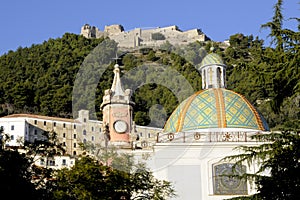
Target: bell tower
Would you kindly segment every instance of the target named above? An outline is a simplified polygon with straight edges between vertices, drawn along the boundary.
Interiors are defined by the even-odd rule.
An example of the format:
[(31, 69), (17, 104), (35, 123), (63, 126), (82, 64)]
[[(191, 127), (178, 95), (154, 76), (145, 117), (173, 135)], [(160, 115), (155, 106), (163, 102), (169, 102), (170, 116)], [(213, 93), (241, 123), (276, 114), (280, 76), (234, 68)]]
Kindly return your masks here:
[(214, 53), (209, 53), (202, 61), (199, 70), (201, 74), (202, 78), (202, 89), (217, 88), (226, 88), (226, 66), (222, 59), (218, 54)]
[(107, 137), (109, 144), (122, 148), (131, 148), (131, 139), (130, 135), (133, 130), (133, 124), (134, 124), (132, 116), (133, 114), (133, 108), (134, 102), (131, 101), (131, 90), (129, 89), (124, 90), (121, 83), (120, 74), (120, 68), (118, 64), (115, 64), (114, 69), (114, 76), (113, 83), (110, 89), (106, 89), (103, 97), (103, 101), (100, 107), (103, 113), (103, 128)]

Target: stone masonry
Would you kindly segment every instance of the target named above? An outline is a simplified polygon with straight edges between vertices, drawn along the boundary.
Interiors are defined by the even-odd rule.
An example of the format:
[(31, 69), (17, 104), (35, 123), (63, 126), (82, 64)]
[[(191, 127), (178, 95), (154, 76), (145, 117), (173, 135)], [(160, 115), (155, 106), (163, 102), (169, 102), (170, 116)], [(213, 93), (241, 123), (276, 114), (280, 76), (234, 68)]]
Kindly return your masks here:
[(193, 29), (186, 31), (181, 31), (176, 25), (165, 27), (160, 27), (148, 29), (136, 28), (129, 31), (125, 31), (123, 25), (113, 25), (105, 26), (104, 31), (99, 30), (96, 26), (90, 26), (89, 24), (85, 24), (81, 29), (81, 35), (88, 38), (93, 38), (108, 37), (113, 40), (117, 42), (119, 47), (130, 48), (142, 47), (144, 46), (151, 47), (155, 47), (159, 46), (163, 44), (167, 41), (173, 45), (182, 45), (197, 41), (203, 42), (210, 40), (200, 29)]

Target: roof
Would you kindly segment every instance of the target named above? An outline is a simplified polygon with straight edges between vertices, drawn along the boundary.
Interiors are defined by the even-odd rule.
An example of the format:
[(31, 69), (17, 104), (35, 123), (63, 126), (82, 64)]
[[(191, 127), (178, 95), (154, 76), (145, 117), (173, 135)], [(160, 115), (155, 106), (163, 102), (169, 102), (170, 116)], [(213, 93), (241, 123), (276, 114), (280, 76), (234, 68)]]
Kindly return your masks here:
[(173, 112), (166, 123), (164, 128), (164, 132), (181, 132), (197, 130), (198, 131), (216, 128), (219, 130), (226, 129), (246, 129), (268, 131), (269, 129), (268, 125), (263, 117), (249, 101), (243, 96), (233, 91), (222, 88), (215, 88), (198, 91), (194, 94), (182, 102)]
[(32, 118), (46, 120), (56, 121), (60, 121), (73, 123), (77, 120), (65, 118), (53, 117), (39, 115), (31, 114), (10, 114), (12, 115), (8, 115), (1, 118)]
[(217, 54), (215, 53), (211, 53), (207, 55), (206, 55), (200, 64), (200, 68), (201, 68), (208, 65), (220, 65), (225, 66), (225, 64), (221, 57)]

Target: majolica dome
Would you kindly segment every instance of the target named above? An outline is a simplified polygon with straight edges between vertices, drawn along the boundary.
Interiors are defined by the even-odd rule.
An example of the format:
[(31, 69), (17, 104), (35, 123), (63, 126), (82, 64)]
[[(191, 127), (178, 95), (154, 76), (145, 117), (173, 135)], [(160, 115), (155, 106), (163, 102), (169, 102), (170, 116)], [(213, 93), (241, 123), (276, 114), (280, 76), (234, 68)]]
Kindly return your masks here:
[(209, 53), (211, 54), (206, 55), (200, 64), (200, 68), (208, 65), (220, 65), (225, 66), (225, 65), (222, 59), (218, 54), (214, 53)]
[(221, 131), (232, 130), (239, 131), (268, 131), (269, 128), (265, 120), (250, 102), (243, 96), (233, 91), (222, 88), (213, 88), (199, 91), (182, 102), (173, 112), (166, 123), (164, 128), (164, 132), (183, 132), (196, 131), (201, 132), (201, 130), (205, 131), (215, 129)]

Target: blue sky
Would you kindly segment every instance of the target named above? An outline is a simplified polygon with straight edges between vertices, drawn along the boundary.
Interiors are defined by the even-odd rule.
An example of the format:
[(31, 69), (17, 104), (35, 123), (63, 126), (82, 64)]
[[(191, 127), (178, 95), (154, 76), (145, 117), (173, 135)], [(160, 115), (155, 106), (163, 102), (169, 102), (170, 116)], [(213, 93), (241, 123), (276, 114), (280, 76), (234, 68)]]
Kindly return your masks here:
[[(0, 20), (1, 24), (0, 37), (0, 55), (2, 55), (10, 50), (15, 50), (19, 47), (28, 47), (34, 44), (39, 44), (51, 38), (56, 38), (60, 37), (67, 32), (79, 34), (81, 26), (86, 23), (96, 26), (102, 31), (105, 25), (118, 24), (122, 24), (127, 31), (139, 27), (160, 27), (172, 25), (176, 25), (182, 30), (187, 30), (197, 28), (201, 29), (205, 33), (214, 41), (223, 41), (229, 38), (232, 34), (241, 33), (247, 35), (251, 34), (265, 40), (269, 30), (260, 30), (261, 24), (271, 21), (273, 14), (273, 7), (278, 0), (253, 0), (249, 1), (241, 0), (188, 0), (182, 1), (160, 0), (142, 1), (132, 0), (122, 1), (116, 0), (112, 1), (88, 0), (53, 0), (49, 1), (33, 0), (2, 0), (0, 6)], [(283, 5), (283, 13), (285, 18), (295, 17), (299, 17), (300, 0), (284, 0)], [(285, 21), (286, 27), (296, 31), (296, 22)]]

